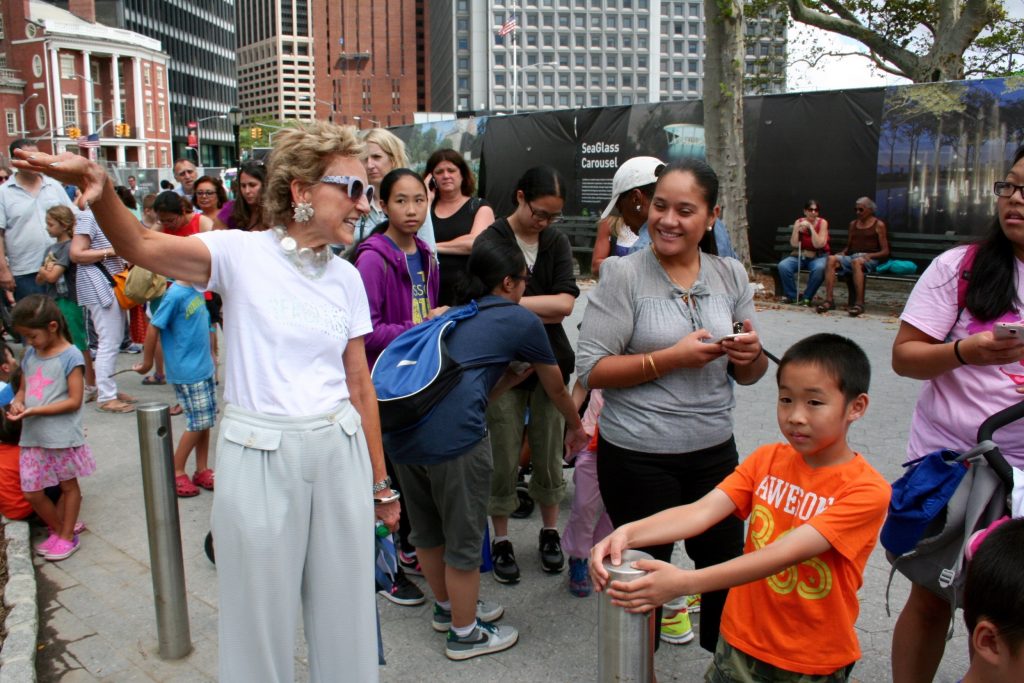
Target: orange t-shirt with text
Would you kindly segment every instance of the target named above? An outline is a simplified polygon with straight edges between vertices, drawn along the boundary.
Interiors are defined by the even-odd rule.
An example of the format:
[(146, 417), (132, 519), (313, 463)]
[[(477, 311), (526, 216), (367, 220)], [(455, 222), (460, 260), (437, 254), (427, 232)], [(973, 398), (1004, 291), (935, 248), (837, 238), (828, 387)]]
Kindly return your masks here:
[(833, 546), (828, 551), (770, 577), (730, 589), (721, 622), (721, 635), (734, 648), (783, 670), (807, 674), (827, 675), (860, 659), (861, 653), (854, 628), (859, 612), (857, 593), (863, 581), (864, 566), (876, 543), (892, 492), (889, 483), (859, 454), (844, 464), (812, 469), (788, 443), (760, 446), (717, 487), (729, 496), (737, 508), (737, 516), (750, 519), (744, 553), (752, 553), (801, 525), (810, 524)]
[(20, 471), (20, 448), (16, 445), (0, 443), (0, 513), (10, 519), (23, 519), (29, 516), (33, 511), (32, 507), (24, 498), (21, 486)]

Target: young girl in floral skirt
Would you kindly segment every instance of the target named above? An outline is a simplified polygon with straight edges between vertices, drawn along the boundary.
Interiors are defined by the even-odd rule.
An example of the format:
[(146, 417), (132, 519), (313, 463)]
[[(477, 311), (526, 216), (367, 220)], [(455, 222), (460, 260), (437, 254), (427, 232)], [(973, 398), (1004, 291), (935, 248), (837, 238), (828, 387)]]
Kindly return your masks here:
[[(75, 529), (82, 498), (77, 479), (95, 471), (95, 461), (84, 439), (81, 417), (84, 388), (84, 359), (81, 351), (72, 344), (66, 321), (54, 300), (43, 295), (32, 295), (19, 301), (12, 311), (13, 325), (27, 345), (21, 364), (23, 374), (19, 389), (8, 410), (8, 418), (22, 421), (20, 465), (22, 489), (26, 499), (51, 529), (51, 535), (35, 549), (48, 561), (64, 560), (79, 549), (79, 541)], [(45, 487), (60, 485), (61, 497), (56, 505), (44, 494)]]

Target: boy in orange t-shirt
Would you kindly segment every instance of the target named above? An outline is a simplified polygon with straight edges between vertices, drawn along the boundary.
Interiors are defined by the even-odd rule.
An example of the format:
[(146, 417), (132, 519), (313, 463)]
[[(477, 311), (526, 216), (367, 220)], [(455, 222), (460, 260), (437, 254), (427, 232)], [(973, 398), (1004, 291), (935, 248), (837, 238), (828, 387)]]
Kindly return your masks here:
[[(679, 595), (729, 589), (714, 660), (704, 677), (710, 683), (746, 680), (755, 672), (763, 680), (792, 680), (795, 674), (819, 675), (822, 682), (846, 681), (861, 654), (854, 627), (860, 609), (856, 593), (862, 583), (864, 566), (875, 545), (892, 490), (886, 480), (846, 443), (848, 428), (867, 411), (870, 364), (862, 349), (852, 341), (834, 334), (818, 334), (800, 341), (788, 350), (778, 366), (778, 424), (788, 443), (759, 447), (714, 490), (694, 504), (676, 507), (619, 528), (592, 549), (590, 566), (595, 587), (606, 588), (614, 603), (636, 613), (650, 610)], [(750, 520), (743, 556), (714, 566), (688, 571), (660, 561), (639, 561), (633, 565), (650, 573), (637, 581), (608, 583), (602, 560), (608, 555), (616, 565), (624, 549), (669, 543), (697, 535), (731, 514)]]

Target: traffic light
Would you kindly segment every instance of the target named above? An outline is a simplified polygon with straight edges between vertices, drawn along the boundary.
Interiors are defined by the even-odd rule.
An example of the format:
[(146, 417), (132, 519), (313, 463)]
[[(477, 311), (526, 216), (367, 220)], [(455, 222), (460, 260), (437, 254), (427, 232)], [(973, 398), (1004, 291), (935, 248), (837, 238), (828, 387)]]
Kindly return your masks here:
[(66, 133), (68, 137), (74, 140), (81, 136), (81, 130), (76, 126), (71, 126), (66, 129)]
[(250, 130), (250, 137), (255, 140), (261, 140), (263, 136), (263, 131), (262, 127), (257, 126), (253, 126)]
[(131, 126), (124, 122), (120, 122), (122, 123), (115, 124), (115, 137), (121, 137), (126, 138), (131, 136)]

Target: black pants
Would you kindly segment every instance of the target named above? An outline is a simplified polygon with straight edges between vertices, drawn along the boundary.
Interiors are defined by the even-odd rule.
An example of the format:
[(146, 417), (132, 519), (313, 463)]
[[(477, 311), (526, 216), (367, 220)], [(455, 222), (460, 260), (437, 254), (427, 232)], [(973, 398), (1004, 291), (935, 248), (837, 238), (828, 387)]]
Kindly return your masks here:
[[(616, 446), (599, 436), (597, 456), (599, 486), (604, 503), (613, 525), (617, 527), (649, 516), (669, 508), (695, 502), (709, 492), (736, 468), (738, 459), (734, 438), (730, 437), (726, 442), (702, 450), (676, 454), (656, 454), (633, 451)], [(698, 569), (721, 563), (741, 555), (743, 546), (743, 521), (733, 516), (729, 516), (703, 533), (685, 541), (685, 550)], [(699, 634), (701, 648), (713, 653), (717, 644), (721, 616), (727, 594), (726, 590), (703, 593), (701, 605)], [(638, 549), (649, 553), (656, 559), (670, 563), (673, 543)], [(660, 628), (661, 608), (656, 611), (656, 627)]]

